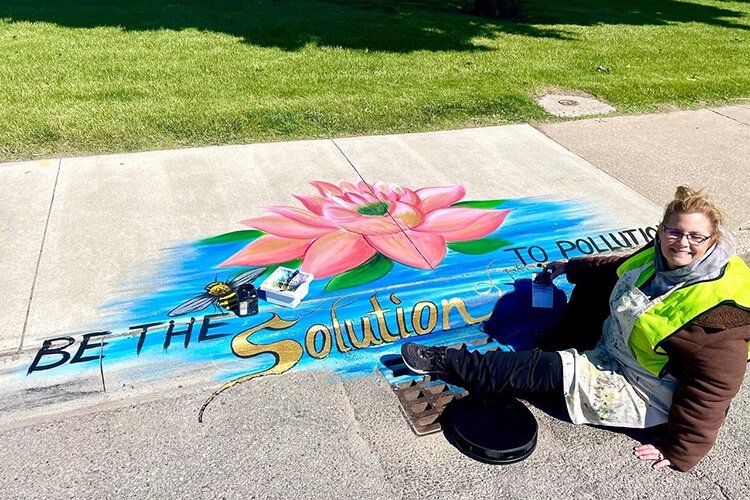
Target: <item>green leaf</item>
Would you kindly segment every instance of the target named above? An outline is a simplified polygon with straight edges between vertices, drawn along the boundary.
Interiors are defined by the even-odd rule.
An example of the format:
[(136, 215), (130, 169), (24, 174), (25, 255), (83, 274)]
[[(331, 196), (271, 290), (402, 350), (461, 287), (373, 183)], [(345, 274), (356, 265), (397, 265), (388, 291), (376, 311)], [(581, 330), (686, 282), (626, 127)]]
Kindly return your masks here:
[(323, 290), (329, 292), (340, 290), (357, 286), (374, 281), (386, 275), (392, 269), (394, 265), (392, 260), (378, 253), (360, 266), (331, 278)]
[(265, 234), (261, 231), (255, 230), (241, 230), (232, 232), (204, 239), (199, 241), (200, 244), (219, 244), (253, 240)]
[(458, 202), (452, 205), (454, 207), (481, 208), (484, 209), (490, 209), (497, 208), (508, 201), (507, 199), (500, 199), (496, 200), (489, 200), (467, 201)]
[(488, 253), (511, 244), (509, 241), (498, 238), (484, 238), (476, 240), (461, 242), (455, 242), (447, 243), (448, 248), (459, 253), (476, 255)]

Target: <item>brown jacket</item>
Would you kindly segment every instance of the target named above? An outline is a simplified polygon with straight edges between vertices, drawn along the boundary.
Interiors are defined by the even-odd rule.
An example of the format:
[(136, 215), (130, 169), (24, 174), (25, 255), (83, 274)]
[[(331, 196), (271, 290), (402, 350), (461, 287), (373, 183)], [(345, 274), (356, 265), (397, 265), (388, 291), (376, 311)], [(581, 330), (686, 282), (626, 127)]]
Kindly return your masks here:
[[(663, 345), (669, 356), (667, 370), (678, 382), (673, 398), (663, 439), (657, 446), (677, 470), (686, 471), (695, 465), (713, 446), (732, 399), (740, 389), (747, 364), (747, 343), (750, 339), (750, 312), (731, 305), (721, 305), (702, 314), (667, 339)], [(568, 307), (560, 323), (544, 348), (557, 350), (569, 347), (585, 350), (593, 348), (601, 335), (603, 322), (609, 314), (608, 300), (617, 278), (616, 269), (630, 256), (574, 258), (567, 263), (566, 270), (568, 280), (575, 285)]]

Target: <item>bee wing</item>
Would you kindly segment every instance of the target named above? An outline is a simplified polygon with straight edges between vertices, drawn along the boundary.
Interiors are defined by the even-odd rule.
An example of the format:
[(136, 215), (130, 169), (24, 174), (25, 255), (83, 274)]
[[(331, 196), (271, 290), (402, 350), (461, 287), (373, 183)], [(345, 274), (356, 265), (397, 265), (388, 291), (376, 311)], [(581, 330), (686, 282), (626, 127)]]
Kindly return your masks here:
[(169, 317), (177, 316), (199, 311), (206, 308), (214, 302), (215, 298), (206, 292), (188, 300), (172, 310), (168, 314)]
[(243, 273), (237, 276), (231, 280), (228, 284), (231, 287), (238, 287), (247, 283), (251, 283), (260, 276), (267, 271), (267, 267), (259, 267)]

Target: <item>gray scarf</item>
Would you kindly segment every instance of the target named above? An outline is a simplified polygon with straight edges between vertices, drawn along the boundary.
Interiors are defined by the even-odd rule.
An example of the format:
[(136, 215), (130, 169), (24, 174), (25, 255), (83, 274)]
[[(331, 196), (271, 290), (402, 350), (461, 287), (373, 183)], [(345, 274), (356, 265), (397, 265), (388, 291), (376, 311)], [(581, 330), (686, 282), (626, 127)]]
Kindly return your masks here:
[(681, 268), (669, 270), (660, 248), (658, 237), (654, 241), (656, 256), (655, 262), (656, 268), (656, 273), (652, 281), (643, 289), (644, 293), (652, 299), (665, 293), (681, 283), (688, 284), (698, 281), (710, 280), (719, 276), (723, 268), (736, 252), (736, 246), (734, 238), (728, 230), (720, 225), (719, 232), (722, 236), (719, 242), (712, 245), (701, 258)]

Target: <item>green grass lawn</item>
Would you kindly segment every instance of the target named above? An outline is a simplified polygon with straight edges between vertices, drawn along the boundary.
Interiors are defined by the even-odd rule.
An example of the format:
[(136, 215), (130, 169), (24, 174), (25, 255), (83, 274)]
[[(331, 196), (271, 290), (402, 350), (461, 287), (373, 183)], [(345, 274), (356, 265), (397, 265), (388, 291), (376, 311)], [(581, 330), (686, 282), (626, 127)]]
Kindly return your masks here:
[(174, 0), (3, 0), (0, 4), (0, 160), (206, 145), (445, 129), (551, 119), (534, 101), (534, 96), (551, 88), (588, 92), (613, 104), (620, 113), (660, 110), (671, 106), (688, 107), (750, 96), (750, 3), (746, 0), (525, 0), (526, 17), (517, 22), (494, 21), (469, 14), (473, 0)]

